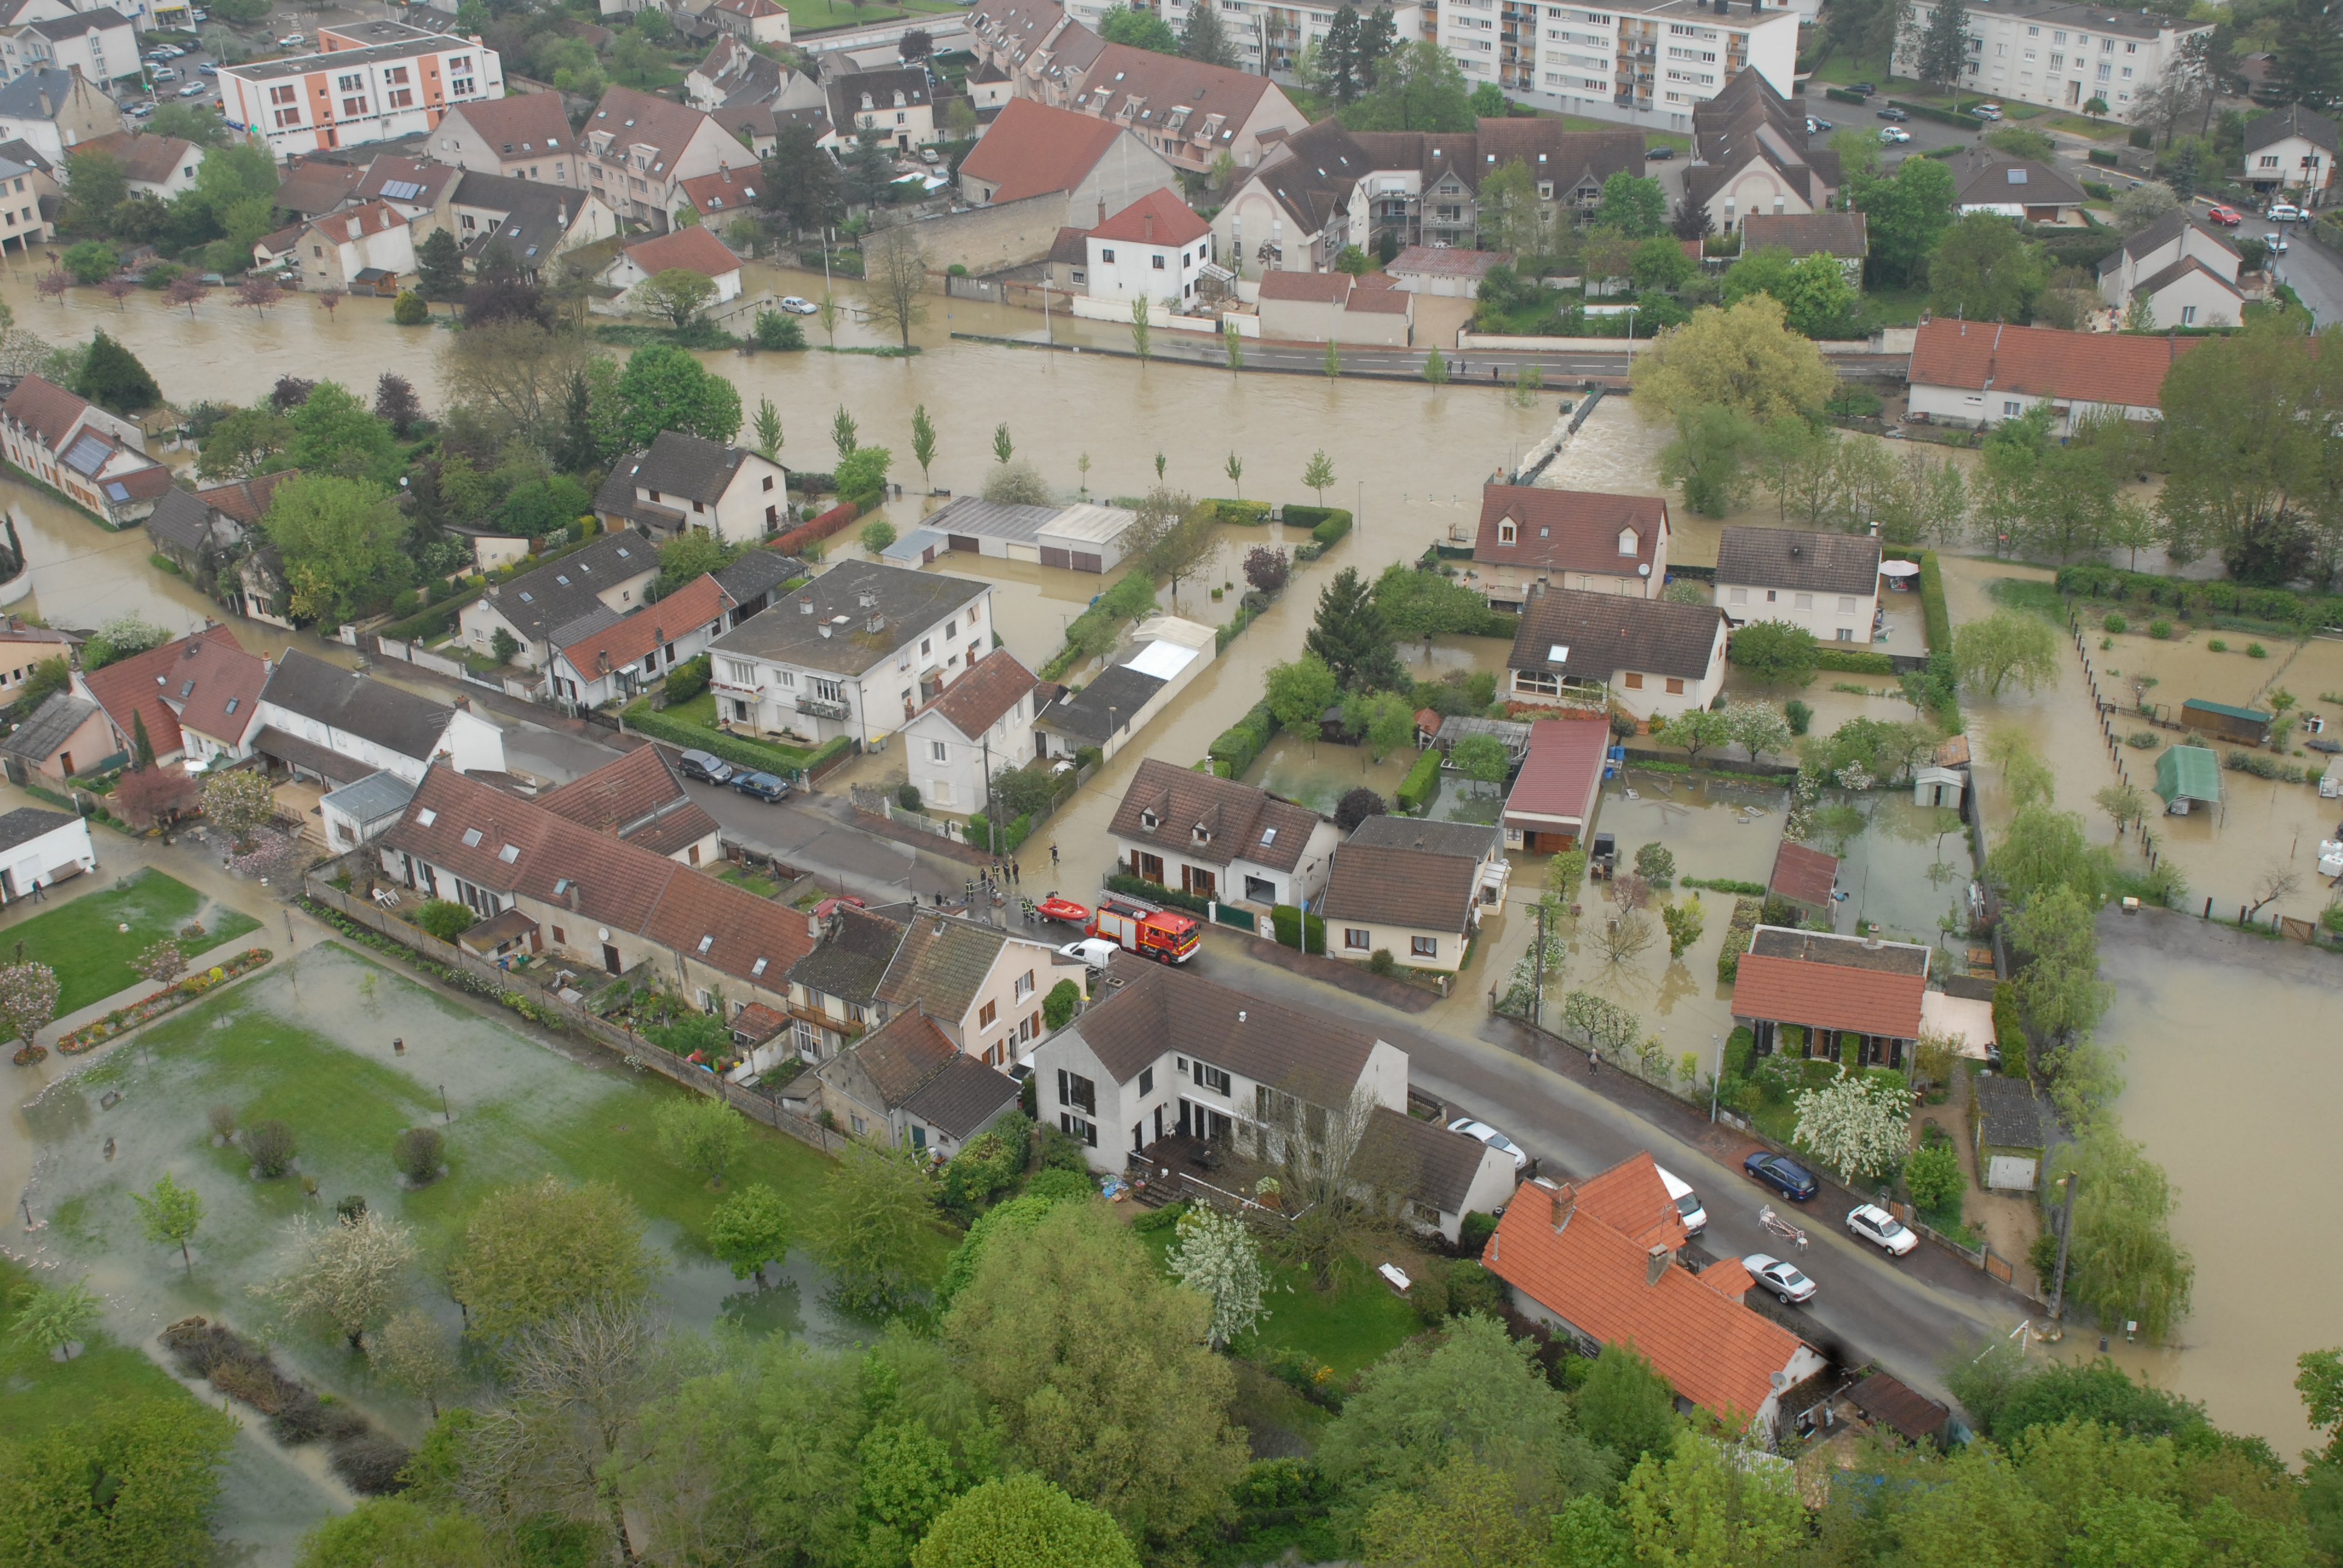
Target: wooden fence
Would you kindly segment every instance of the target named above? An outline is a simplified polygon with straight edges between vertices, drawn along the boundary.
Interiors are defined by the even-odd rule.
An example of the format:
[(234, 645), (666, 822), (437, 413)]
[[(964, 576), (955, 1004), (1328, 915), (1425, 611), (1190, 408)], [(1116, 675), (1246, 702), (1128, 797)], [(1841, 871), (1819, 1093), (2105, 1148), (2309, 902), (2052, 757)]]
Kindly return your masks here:
[[(2128, 773), (2125, 739), (2116, 734), (2111, 717), (2122, 710), (2117, 703), (2102, 697), (2088, 653), (2087, 634), (2083, 623), (2069, 604), (2069, 628), (2094, 703), (2096, 719), (2102, 731), (2103, 741), (2120, 781), (2127, 786), (2133, 784)], [(2149, 871), (2153, 872), (2160, 860), (2157, 837), (2143, 819), (2137, 827)], [(2152, 782), (2148, 794), (2153, 795)]]
[(711, 1070), (681, 1060), (627, 1028), (605, 1020), (534, 983), (337, 890), (322, 875), (336, 870), (336, 862), (327, 862), (309, 876), (305, 890), (309, 899), (437, 962), (527, 998), (533, 1011), (554, 1020), (559, 1028), (612, 1054), (632, 1070), (652, 1071), (696, 1091), (725, 1101), (746, 1116), (834, 1156), (854, 1141), (783, 1108), (777, 1100), (725, 1081)]

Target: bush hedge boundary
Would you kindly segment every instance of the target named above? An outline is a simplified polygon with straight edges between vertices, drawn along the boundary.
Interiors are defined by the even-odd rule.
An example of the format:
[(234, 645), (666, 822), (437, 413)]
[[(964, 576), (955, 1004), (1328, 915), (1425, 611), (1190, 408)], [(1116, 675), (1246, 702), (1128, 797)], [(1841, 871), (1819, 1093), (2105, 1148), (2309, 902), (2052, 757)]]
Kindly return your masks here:
[(649, 698), (639, 699), (621, 712), (625, 723), (644, 735), (686, 749), (704, 750), (737, 766), (788, 777), (804, 778), (854, 745), (850, 738), (839, 737), (811, 751), (755, 740), (710, 729), (651, 709)]

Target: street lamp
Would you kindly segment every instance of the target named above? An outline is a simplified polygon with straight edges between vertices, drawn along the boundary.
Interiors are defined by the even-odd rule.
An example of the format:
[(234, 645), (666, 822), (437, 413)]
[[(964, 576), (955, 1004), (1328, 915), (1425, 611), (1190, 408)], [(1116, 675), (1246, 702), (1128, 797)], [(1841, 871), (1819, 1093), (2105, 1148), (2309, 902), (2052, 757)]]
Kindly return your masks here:
[(1712, 1124), (1716, 1121), (1722, 1073), (1724, 1063), (1724, 1040), (1722, 1036), (1713, 1034), (1712, 1039), (1716, 1047), (1716, 1066), (1712, 1077), (1712, 1101), (1710, 1118)]

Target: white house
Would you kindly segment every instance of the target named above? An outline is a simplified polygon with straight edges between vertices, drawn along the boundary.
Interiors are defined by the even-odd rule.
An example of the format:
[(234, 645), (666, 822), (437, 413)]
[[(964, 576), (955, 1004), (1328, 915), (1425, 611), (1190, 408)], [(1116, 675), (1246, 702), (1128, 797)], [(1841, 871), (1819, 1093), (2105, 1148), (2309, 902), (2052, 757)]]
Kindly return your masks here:
[(961, 496), (927, 516), (883, 552), (884, 559), (915, 565), (930, 564), (940, 553), (961, 552), (1091, 573), (1110, 571), (1123, 559), (1123, 544), (1137, 516), (1134, 510), (1085, 502), (1064, 508), (988, 502), (978, 496)]
[(77, 814), (25, 807), (0, 815), (0, 903), (13, 903), (42, 889), (96, 869), (97, 860), (86, 821)]
[(709, 227), (695, 223), (627, 247), (602, 273), (600, 282), (625, 291), (623, 301), (629, 309), (651, 309), (641, 298), (639, 286), (664, 272), (680, 269), (708, 277), (716, 288), (711, 303), (720, 305), (739, 297), (741, 261)]
[(623, 86), (611, 85), (584, 125), (586, 180), (618, 216), (657, 233), (671, 226), (681, 199), (681, 182), (716, 172), (742, 156), (743, 146), (707, 114), (682, 104)]
[(726, 33), (755, 44), (787, 45), (791, 41), (790, 15), (787, 8), (772, 0), (715, 0), (702, 14)]
[(25, 28), (33, 22), (73, 15), (73, 8), (62, 0), (12, 0), (0, 6), (0, 83), (12, 78), (36, 59), (37, 42), (26, 47), (19, 45)]
[(511, 661), (531, 668), (541, 668), (551, 656), (551, 634), (600, 608), (622, 615), (640, 603), (659, 572), (656, 547), (628, 528), (622, 528), (527, 574), (492, 587), (459, 612), (459, 631), (472, 653), (493, 653), (497, 633), (503, 630), (519, 645)]
[(1092, 746), (1111, 759), (1176, 698), (1217, 655), (1217, 635), (1212, 627), (1170, 616), (1156, 616), (1134, 629), (1132, 643), (1116, 661), (1075, 694), (1059, 697), (1037, 719), (1037, 751), (1069, 757)]
[(1205, 266), (1212, 260), (1210, 227), (1171, 189), (1160, 189), (1147, 195), (1091, 230), (1086, 238), (1086, 287), (1089, 298), (1125, 303), (1142, 297), (1166, 314), (1185, 313)]
[(730, 600), (713, 576), (704, 575), (654, 603), (639, 606), (622, 616), (601, 607), (552, 634), (553, 654), (545, 669), (545, 692), (558, 703), (590, 709), (608, 701), (630, 699), (680, 662), (699, 657), (723, 630)]
[(2293, 199), (2308, 207), (2326, 205), (2326, 193), (2334, 186), (2339, 148), (2343, 148), (2336, 121), (2298, 104), (2256, 116), (2245, 128), (2242, 178), (2258, 195)]
[(1553, 586), (1637, 598), (1655, 597), (1665, 581), (1672, 531), (1664, 498), (1486, 484), (1468, 584), (1483, 593), (1495, 608), (1517, 610), (1541, 586)]
[(1378, 815), (1368, 819), (1337, 849), (1318, 910), (1325, 919), (1328, 954), (1363, 962), (1383, 950), (1400, 966), (1437, 973), (1459, 972), (1485, 908), (1502, 899), (1508, 874), (1502, 831), (1494, 827)]
[(915, 912), (875, 989), (876, 1008), (882, 1020), (915, 1010), (926, 1014), (960, 1052), (1005, 1071), (1045, 1033), (1042, 1001), (1061, 978), (1082, 979), (1086, 971), (1081, 961), (1061, 958), (1050, 944), (1011, 935), (983, 921), (928, 911)]
[(1449, 1129), (1437, 1120), (1423, 1120), (1377, 1104), (1371, 1112), (1355, 1164), (1362, 1172), (1372, 1177), (1396, 1174), (1409, 1184), (1400, 1195), (1403, 1219), (1416, 1230), (1437, 1232), (1453, 1243), (1460, 1240), (1463, 1220), (1469, 1213), (1493, 1214), (1511, 1200), (1518, 1188), (1518, 1171), (1509, 1152)]
[(729, 630), (713, 645), (712, 685), (719, 718), (755, 735), (775, 734), (819, 742), (847, 735), (868, 744), (890, 735), (925, 702), (964, 676), (989, 650), (993, 629), (990, 583), (868, 562), (841, 562), (813, 579), (795, 596)]
[(2082, 208), (2087, 197), (2078, 182), (2054, 166), (2033, 160), (2010, 157), (1977, 146), (1951, 160), (1956, 184), (1956, 201), (1960, 214), (1985, 213), (2037, 224), (2081, 226), (2087, 223)]
[(1863, 535), (1730, 525), (1722, 531), (1713, 601), (1736, 628), (1754, 620), (1779, 621), (1804, 628), (1819, 641), (1870, 645), (1877, 608), (1882, 550), (1878, 540)]
[(558, 93), (524, 93), (492, 100), (453, 105), (427, 140), (425, 151), (433, 160), (478, 173), (576, 186), (585, 185), (580, 140), (571, 132)]
[(928, 805), (955, 815), (985, 810), (990, 779), (1005, 768), (1019, 767), (1034, 758), (1035, 678), (1004, 648), (981, 657), (961, 679), (952, 682), (902, 725), (905, 768)]
[(1402, 1050), (1324, 1011), (1290, 1009), (1182, 971), (1118, 960), (1101, 983), (1100, 998), (1033, 1052), (1039, 1119), (1081, 1141), (1093, 1171), (1121, 1171), (1131, 1155), (1172, 1137), (1220, 1142), (1240, 1154), (1274, 1164), (1286, 1155), (1289, 1138), (1324, 1138), (1329, 1125), (1364, 1120), (1376, 1107), (1406, 1113), (1408, 1059)]
[(1640, 720), (1705, 706), (1724, 689), (1727, 624), (1724, 612), (1713, 607), (1555, 588), (1531, 596), (1507, 660), (1510, 693), (1519, 702), (1562, 704), (1607, 703)]
[(378, 201), (325, 215), (303, 228), (292, 252), (305, 286), (313, 289), (334, 287), (351, 292), (396, 294), (400, 279), (416, 272), (414, 230), (404, 215), (389, 203)]
[(476, 39), (434, 33), (384, 20), (320, 26), (316, 53), (220, 65), (217, 78), (223, 115), (232, 128), (260, 138), (281, 162), (296, 154), (392, 140), (434, 130), (451, 106), (501, 98), (506, 89), (499, 55)]
[(900, 152), (929, 145), (940, 139), (934, 118), (931, 85), (924, 65), (911, 64), (891, 68), (830, 76), (824, 83), (833, 146), (841, 150), (852, 148), (863, 133), (870, 133)]
[(137, 33), (133, 21), (113, 7), (98, 6), (66, 16), (37, 19), (23, 26), (16, 38), (20, 69), (45, 65), (60, 69), (77, 69), (92, 83), (105, 83), (139, 75), (142, 63), (137, 56)]
[(2046, 401), (2057, 417), (2053, 431), (2070, 435), (2080, 422), (2102, 411), (2137, 420), (2160, 417), (2159, 388), (2171, 363), (2206, 339), (2068, 331), (1937, 317), (1916, 328), (1909, 371), (1909, 411), (1939, 421), (1986, 428)]
[(2134, 234), (2101, 263), (2098, 280), (2102, 297), (2110, 309), (2127, 318), (2132, 303), (2144, 299), (2148, 323), (2155, 327), (2236, 326), (2241, 323), (2245, 297), (2237, 284), (2243, 256), (2225, 236), (2193, 222), (2187, 208), (2176, 208)]
[(1329, 818), (1256, 787), (1149, 758), (1140, 763), (1108, 829), (1120, 871), (1200, 897), (1266, 908), (1312, 902), (1325, 885), (1340, 833)]
[(180, 138), (133, 131), (114, 133), (85, 141), (75, 151), (85, 154), (102, 152), (114, 158), (133, 195), (146, 194), (166, 202), (195, 187), (196, 174), (206, 156), (207, 148)]
[(327, 846), (332, 853), (339, 854), (374, 840), (397, 822), (417, 789), (417, 782), (387, 771), (379, 771), (323, 794), (318, 801)]
[(686, 432), (662, 431), (649, 448), (618, 461), (595, 500), (595, 510), (607, 528), (639, 528), (657, 542), (694, 534), (711, 536), (728, 544), (753, 543), (782, 527), (787, 505), (787, 469), (750, 448), (717, 443)]
[(464, 772), (502, 772), (506, 766), (501, 729), (464, 708), (450, 708), (289, 648), (272, 669), (259, 697), (258, 727), (250, 737), (252, 749), (301, 774), (335, 785), (353, 783), (377, 770), (411, 781), (420, 780), (436, 759)]
[(23, 70), (0, 89), (0, 142), (21, 141), (54, 166), (62, 165), (66, 152), (86, 139), (118, 130), (124, 123), (117, 105), (77, 68), (35, 65)]
[[(1965, 5), (1969, 47), (1960, 91), (2079, 111), (2095, 97), (2107, 103), (2113, 119), (2130, 120), (2141, 94), (2162, 79), (2192, 35), (2209, 32), (2214, 25), (2157, 13), (2066, 3), (2044, 5), (2026, 0), (1980, 0)], [(1925, 2), (1906, 8), (1894, 45), (1892, 74), (1916, 79), (1920, 49), (1936, 8)]]
[[(44, 195), (54, 196), (57, 186), (45, 169), (12, 157), (0, 157), (0, 253), (23, 252), (35, 243), (47, 243), (52, 231), (52, 220), (45, 215), (41, 202)], [(28, 149), (23, 149), (26, 159), (38, 156)]]

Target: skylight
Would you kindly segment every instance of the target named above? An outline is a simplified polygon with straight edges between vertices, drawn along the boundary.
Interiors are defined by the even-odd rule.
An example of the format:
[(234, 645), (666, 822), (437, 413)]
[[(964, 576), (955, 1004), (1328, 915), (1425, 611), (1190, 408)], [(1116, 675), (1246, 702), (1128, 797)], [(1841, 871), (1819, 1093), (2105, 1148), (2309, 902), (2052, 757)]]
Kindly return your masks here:
[(698, 945), (697, 951), (703, 955), (709, 952), (712, 947), (714, 937), (710, 934), (702, 936)]
[(482, 840), (483, 835), (481, 830), (478, 829), (467, 829), (462, 838), (462, 841), (466, 847), (477, 847)]
[(498, 857), (501, 861), (508, 864), (516, 862), (519, 852), (517, 846), (508, 843), (500, 849)]
[(1566, 662), (1569, 656), (1569, 649), (1567, 645), (1550, 645), (1548, 658), (1550, 662), (1559, 663)]
[(764, 972), (769, 961), (766, 958), (759, 957), (751, 967), (751, 977), (760, 977)]
[(417, 817), (418, 825), (427, 828), (432, 826), (437, 820), (437, 809), (427, 808), (419, 811)]
[(1279, 829), (1274, 826), (1271, 826), (1264, 829), (1260, 839), (1260, 844), (1264, 847), (1273, 844)]

